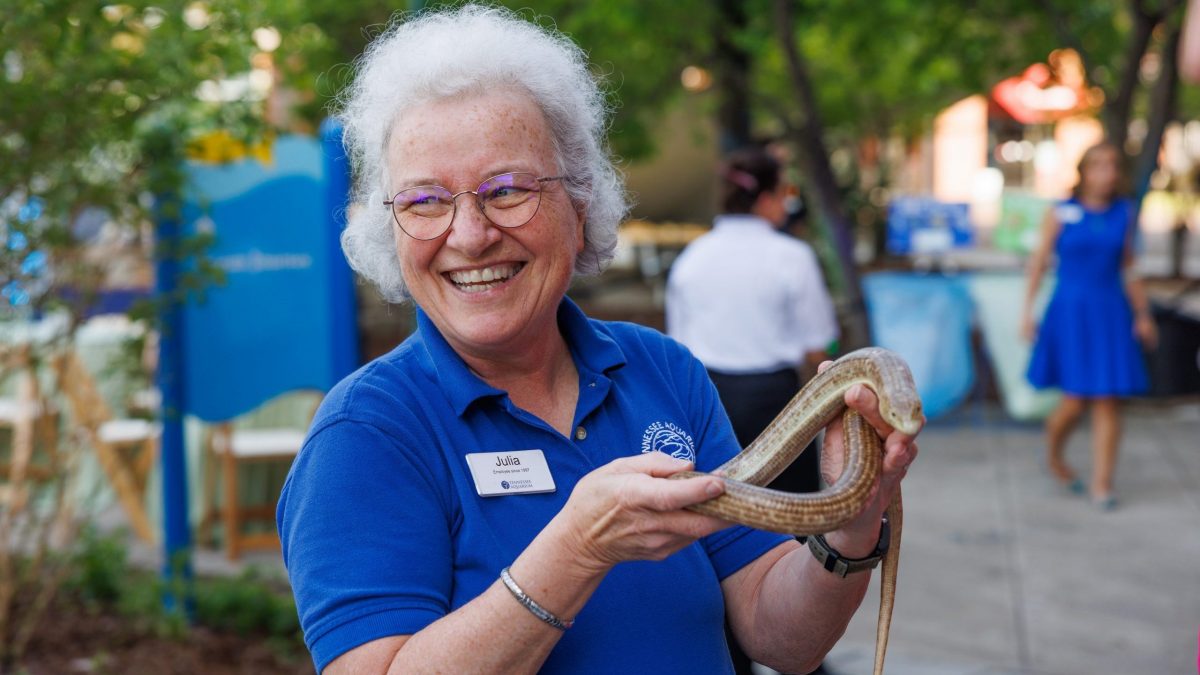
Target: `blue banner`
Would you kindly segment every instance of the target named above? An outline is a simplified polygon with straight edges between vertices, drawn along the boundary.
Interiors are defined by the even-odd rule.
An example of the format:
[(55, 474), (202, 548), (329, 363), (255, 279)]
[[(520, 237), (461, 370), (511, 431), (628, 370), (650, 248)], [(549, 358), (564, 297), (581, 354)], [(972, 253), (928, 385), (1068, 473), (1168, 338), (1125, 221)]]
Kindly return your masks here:
[(185, 234), (212, 233), (216, 240), (205, 256), (225, 273), (226, 284), (209, 287), (186, 305), (183, 344), (186, 378), (185, 411), (208, 421), (229, 420), (282, 393), (299, 389), (327, 390), (355, 366), (357, 343), (351, 273), (337, 246), (345, 204), (344, 158), (327, 158), (318, 139), (289, 136), (274, 142), (268, 162), (250, 158), (219, 165), (189, 162), (184, 211)]
[(863, 286), (872, 332), (876, 344), (898, 353), (910, 366), (927, 418), (934, 419), (952, 410), (966, 399), (974, 386), (975, 376), (971, 340), (973, 304), (964, 279), (937, 275), (923, 275), (895, 272), (882, 272), (863, 276)]
[(933, 254), (972, 245), (973, 234), (969, 218), (969, 204), (943, 202), (923, 197), (898, 197), (891, 200), (889, 206), (887, 232), (887, 250), (896, 254)]

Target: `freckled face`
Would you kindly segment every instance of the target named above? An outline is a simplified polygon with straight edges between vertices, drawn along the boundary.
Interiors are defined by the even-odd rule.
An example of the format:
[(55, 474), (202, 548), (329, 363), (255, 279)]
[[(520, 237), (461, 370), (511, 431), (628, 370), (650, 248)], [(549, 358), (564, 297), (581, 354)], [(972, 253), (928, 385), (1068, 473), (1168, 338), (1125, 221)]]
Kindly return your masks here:
[[(459, 195), (450, 232), (430, 241), (413, 240), (392, 223), (400, 269), (412, 296), (458, 353), (485, 357), (529, 348), (552, 330), (557, 330), (556, 310), (570, 282), (575, 258), (583, 247), (583, 221), (560, 182), (543, 182), (539, 210), (528, 223), (516, 228), (498, 228), (484, 216), (472, 194)], [(463, 98), (455, 97), (421, 105), (404, 112), (394, 124), (388, 148), (389, 194), (414, 185), (442, 185), (453, 193), (476, 189), (486, 179), (506, 172), (527, 172), (539, 177), (559, 175), (551, 135), (540, 108), (526, 96), (514, 91), (501, 91)]]

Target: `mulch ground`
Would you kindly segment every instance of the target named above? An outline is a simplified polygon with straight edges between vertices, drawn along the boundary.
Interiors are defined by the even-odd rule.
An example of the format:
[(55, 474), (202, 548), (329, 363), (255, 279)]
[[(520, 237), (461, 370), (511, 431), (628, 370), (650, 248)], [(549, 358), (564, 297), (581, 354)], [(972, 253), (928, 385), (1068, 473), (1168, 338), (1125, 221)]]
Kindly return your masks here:
[(74, 673), (149, 675), (289, 675), (312, 674), (315, 670), (304, 648), (272, 642), (263, 636), (245, 635), (217, 631), (204, 627), (191, 627), (183, 637), (160, 636), (148, 622), (120, 616), (111, 611), (89, 609), (62, 601), (45, 616), (19, 665), (12, 672), (32, 675), (67, 675)]

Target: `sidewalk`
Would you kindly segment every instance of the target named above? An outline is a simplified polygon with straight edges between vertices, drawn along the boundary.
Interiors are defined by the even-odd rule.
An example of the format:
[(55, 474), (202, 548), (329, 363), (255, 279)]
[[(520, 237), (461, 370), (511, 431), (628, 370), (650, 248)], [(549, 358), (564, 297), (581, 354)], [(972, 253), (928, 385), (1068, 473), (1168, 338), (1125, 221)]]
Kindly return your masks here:
[[(1073, 675), (1091, 674), (1188, 675), (1196, 673), (1197, 633), (1200, 628), (1200, 404), (1193, 402), (1165, 408), (1138, 405), (1128, 409), (1116, 485), (1121, 504), (1115, 512), (1101, 514), (1085, 498), (1062, 495), (1042, 470), (1041, 427), (1012, 424), (997, 410), (960, 412), (952, 423), (931, 425), (922, 435), (920, 458), (905, 480), (905, 526), (897, 596), (886, 668), (889, 675)], [(862, 607), (825, 663), (837, 675), (871, 673), (879, 592), (877, 574)], [(1069, 445), (1068, 458), (1086, 480), (1091, 456), (1086, 421)]]

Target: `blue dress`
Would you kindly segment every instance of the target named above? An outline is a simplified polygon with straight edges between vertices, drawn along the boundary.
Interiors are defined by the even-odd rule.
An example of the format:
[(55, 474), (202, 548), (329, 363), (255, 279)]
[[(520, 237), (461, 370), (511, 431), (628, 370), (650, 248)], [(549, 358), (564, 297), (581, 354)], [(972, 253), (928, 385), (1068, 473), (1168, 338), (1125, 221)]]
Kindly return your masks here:
[(1135, 336), (1133, 314), (1123, 286), (1122, 262), (1131, 227), (1131, 203), (1124, 199), (1117, 200), (1104, 211), (1088, 211), (1074, 198), (1060, 204), (1055, 211), (1062, 228), (1055, 246), (1058, 259), (1058, 283), (1041, 323), (1028, 370), (1028, 380), (1037, 388), (1057, 387), (1069, 394), (1085, 397), (1130, 396), (1147, 390), (1147, 377), (1141, 350)]

